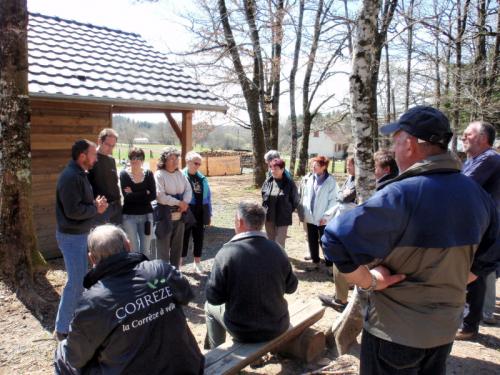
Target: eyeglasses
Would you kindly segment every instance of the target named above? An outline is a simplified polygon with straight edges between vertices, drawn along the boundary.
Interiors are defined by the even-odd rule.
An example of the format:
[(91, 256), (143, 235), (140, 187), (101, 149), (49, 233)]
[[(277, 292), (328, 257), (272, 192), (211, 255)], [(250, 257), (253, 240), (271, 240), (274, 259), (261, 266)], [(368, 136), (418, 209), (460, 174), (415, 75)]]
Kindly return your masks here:
[(130, 160), (133, 161), (139, 161), (137, 160), (142, 161), (145, 159), (142, 157), (131, 157)]
[(113, 145), (107, 142), (102, 142), (102, 144), (109, 147), (110, 148), (114, 148), (116, 145), (116, 143), (114, 144)]
[(193, 162), (194, 165), (199, 166), (201, 165), (201, 162)]

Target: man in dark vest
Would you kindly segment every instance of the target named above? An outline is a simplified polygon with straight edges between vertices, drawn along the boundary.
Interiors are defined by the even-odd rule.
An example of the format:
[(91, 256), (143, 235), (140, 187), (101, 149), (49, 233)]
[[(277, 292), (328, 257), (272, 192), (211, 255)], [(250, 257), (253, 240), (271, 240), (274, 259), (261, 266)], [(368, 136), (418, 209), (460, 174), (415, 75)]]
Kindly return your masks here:
[(98, 137), (97, 160), (88, 177), (93, 189), (94, 197), (101, 196), (106, 197), (109, 207), (105, 214), (98, 217), (99, 223), (105, 223), (109, 222), (118, 225), (122, 223), (122, 211), (120, 190), (118, 184), (118, 178), (116, 162), (112, 155), (113, 151), (118, 139), (118, 134), (112, 128), (105, 128), (100, 133)]

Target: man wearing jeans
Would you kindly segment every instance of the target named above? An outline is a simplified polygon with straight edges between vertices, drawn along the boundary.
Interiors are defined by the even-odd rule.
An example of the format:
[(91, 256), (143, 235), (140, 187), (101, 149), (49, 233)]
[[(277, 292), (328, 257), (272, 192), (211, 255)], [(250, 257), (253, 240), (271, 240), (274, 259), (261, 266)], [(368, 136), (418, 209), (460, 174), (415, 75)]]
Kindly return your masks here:
[[(467, 159), (463, 166), (462, 173), (471, 178), (484, 188), (484, 190), (491, 195), (496, 204), (497, 211), (500, 217), (500, 156), (493, 148), (493, 144), (495, 140), (495, 128), (491, 124), (481, 121), (474, 121), (468, 125), (463, 134), (462, 140)], [(487, 323), (495, 324), (495, 319), (493, 315), (495, 294), (496, 273), (494, 269), (488, 274), (480, 275), (476, 280), (467, 286), (467, 294), (466, 301), (468, 305), (467, 313), (465, 314), (461, 330), (456, 335), (456, 340), (468, 340), (473, 339), (477, 336), (481, 319)], [(487, 310), (483, 312), (483, 304)], [(484, 299), (487, 295), (489, 300)]]
[[(460, 163), (446, 150), (452, 135), (448, 120), (442, 112), (431, 107), (417, 106), (404, 113), (398, 121), (380, 128), (383, 134), (392, 134), (395, 156), (400, 172), (399, 176), (365, 202), (327, 224), (322, 240), (325, 253), (336, 265), (350, 283), (357, 285), (364, 312), (360, 362), (360, 374), (399, 374), (444, 375), (446, 371), (446, 360), (451, 350), (456, 331), (460, 324), (465, 298), (466, 284), (495, 265), (497, 256), (495, 242), (499, 234), (497, 215), (492, 199), (478, 184), (460, 173)], [(369, 269), (369, 264), (378, 266)]]
[(97, 156), (96, 144), (87, 140), (77, 140), (72, 147), (72, 159), (60, 175), (57, 183), (56, 196), (56, 216), (57, 224), (56, 239), (63, 256), (67, 273), (67, 282), (62, 294), (57, 314), (54, 335), (60, 341), (67, 335), (70, 323), (77, 303), (83, 291), (83, 279), (88, 267), (87, 260), (87, 236), (94, 223), (94, 217), (105, 212), (108, 205), (105, 197), (99, 196), (94, 199), (92, 188), (87, 178), (87, 174), (94, 164)]
[(239, 205), (235, 220), (235, 236), (223, 246), (216, 256), (206, 289), (207, 304), (205, 305), (208, 343), (210, 348), (214, 348), (225, 342), (226, 330), (236, 341), (247, 342), (259, 342), (274, 339), (289, 328), (289, 315), (287, 303), (284, 297), (285, 293), (293, 293), (297, 288), (298, 282), (285, 252), (277, 243), (268, 239), (262, 230), (266, 217), (265, 209), (257, 202), (243, 201)]

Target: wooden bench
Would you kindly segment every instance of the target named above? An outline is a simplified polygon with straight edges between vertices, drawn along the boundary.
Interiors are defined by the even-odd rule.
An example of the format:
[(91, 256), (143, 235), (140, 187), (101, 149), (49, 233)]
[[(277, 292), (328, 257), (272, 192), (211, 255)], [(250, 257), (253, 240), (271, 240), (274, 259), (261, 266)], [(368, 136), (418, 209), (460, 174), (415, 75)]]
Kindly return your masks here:
[[(270, 351), (282, 351), (290, 353), (294, 352), (292, 341), (301, 339), (299, 337), (305, 330), (323, 317), (326, 308), (314, 302), (309, 304), (294, 304), (289, 308), (290, 314), (290, 326), (286, 332), (274, 339), (270, 341), (258, 343), (243, 343), (233, 342), (228, 334), (229, 339), (223, 344), (209, 351), (205, 355), (205, 375), (235, 374), (240, 370), (252, 363)], [(321, 337), (316, 335), (319, 340), (321, 346), (320, 350), (324, 349), (325, 341), (324, 335), (321, 331)], [(308, 334), (309, 341), (315, 335)]]

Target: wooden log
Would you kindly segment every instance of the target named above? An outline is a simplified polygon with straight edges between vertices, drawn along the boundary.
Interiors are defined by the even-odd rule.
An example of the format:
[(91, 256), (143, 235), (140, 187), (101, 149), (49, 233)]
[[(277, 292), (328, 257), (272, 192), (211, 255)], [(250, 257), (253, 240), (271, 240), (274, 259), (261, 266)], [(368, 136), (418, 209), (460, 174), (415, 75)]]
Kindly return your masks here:
[(316, 304), (295, 306), (290, 307), (290, 327), (286, 332), (271, 341), (258, 343), (242, 343), (234, 342), (230, 339), (223, 344), (205, 354), (205, 375), (228, 375), (237, 374), (237, 372), (252, 363), (263, 355), (290, 340), (292, 340), (302, 333), (305, 329), (321, 319), (324, 314), (325, 308)]
[(342, 355), (347, 353), (351, 345), (355, 342), (357, 337), (362, 330), (363, 326), (363, 320), (360, 297), (356, 288), (355, 289), (347, 306), (340, 316), (336, 319), (326, 337), (327, 343), (330, 347), (335, 346), (337, 349), (338, 355)]
[(320, 354), (324, 351), (326, 342), (325, 335), (323, 332), (310, 327), (303, 331), (298, 337), (283, 345), (277, 348), (276, 352), (286, 357), (290, 356), (301, 360), (307, 363), (311, 362), (318, 358)]

